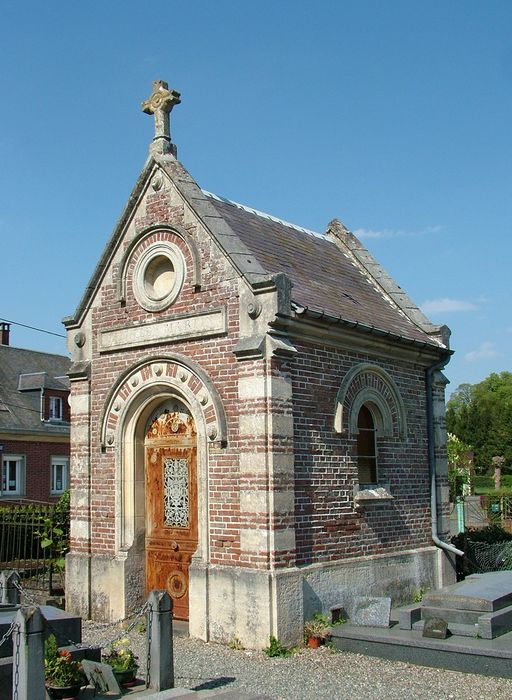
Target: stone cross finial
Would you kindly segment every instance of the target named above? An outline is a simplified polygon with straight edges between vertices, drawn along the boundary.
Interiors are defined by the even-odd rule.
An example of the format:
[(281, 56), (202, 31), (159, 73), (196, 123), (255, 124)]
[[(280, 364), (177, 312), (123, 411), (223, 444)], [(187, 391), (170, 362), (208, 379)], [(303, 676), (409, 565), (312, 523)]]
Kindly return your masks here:
[(153, 141), (152, 148), (153, 152), (163, 153), (176, 151), (171, 144), (170, 129), (170, 113), (175, 105), (180, 103), (180, 93), (173, 89), (169, 90), (167, 83), (161, 80), (153, 81), (153, 90), (152, 94), (148, 100), (142, 102), (142, 112), (154, 115), (155, 121), (155, 135)]

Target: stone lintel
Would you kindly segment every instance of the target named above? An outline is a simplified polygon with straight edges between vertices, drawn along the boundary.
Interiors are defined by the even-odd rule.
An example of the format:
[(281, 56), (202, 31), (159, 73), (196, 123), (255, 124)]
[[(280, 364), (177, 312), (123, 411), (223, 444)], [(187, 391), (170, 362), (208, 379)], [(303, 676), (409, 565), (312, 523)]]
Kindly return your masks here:
[(180, 314), (170, 319), (142, 325), (131, 325), (102, 332), (99, 339), (99, 351), (103, 353), (120, 349), (159, 344), (163, 342), (175, 342), (187, 339), (210, 337), (218, 335), (224, 335), (227, 331), (227, 322), (226, 309), (222, 307), (208, 312), (196, 314)]

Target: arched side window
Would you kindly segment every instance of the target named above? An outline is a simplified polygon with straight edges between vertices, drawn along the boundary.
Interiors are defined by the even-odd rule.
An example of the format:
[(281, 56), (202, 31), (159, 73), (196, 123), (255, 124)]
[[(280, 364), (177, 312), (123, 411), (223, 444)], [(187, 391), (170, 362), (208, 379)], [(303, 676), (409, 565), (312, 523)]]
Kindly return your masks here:
[(362, 363), (353, 367), (346, 375), (341, 384), (336, 397), (334, 417), (334, 427), (336, 432), (350, 436), (358, 435), (358, 421), (360, 408), (365, 405), (371, 413), (378, 437), (393, 437), (405, 440), (407, 433), (407, 427), (405, 406), (397, 386), (391, 376), (381, 367), (368, 363)]
[(377, 483), (377, 453), (376, 428), (372, 413), (367, 405), (363, 404), (359, 410), (357, 420), (357, 454), (358, 480), (360, 485)]
[(379, 366), (368, 363), (363, 363), (353, 367), (346, 375), (339, 389), (336, 400), (334, 425), (336, 432), (356, 440), (355, 455), (358, 473), (358, 484), (354, 486), (356, 490), (382, 490), (379, 476), (378, 447), (380, 438), (403, 440), (407, 434), (406, 415), (404, 404), (397, 386), (389, 374)]

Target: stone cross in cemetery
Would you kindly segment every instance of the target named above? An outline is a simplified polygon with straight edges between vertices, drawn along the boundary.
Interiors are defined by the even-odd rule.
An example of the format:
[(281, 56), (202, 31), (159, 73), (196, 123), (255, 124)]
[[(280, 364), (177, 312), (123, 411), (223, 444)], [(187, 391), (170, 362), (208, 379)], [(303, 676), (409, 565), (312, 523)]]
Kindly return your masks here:
[(153, 91), (149, 99), (142, 103), (142, 112), (154, 115), (155, 121), (155, 135), (153, 141), (153, 150), (159, 153), (173, 152), (173, 147), (171, 142), (170, 127), (170, 113), (175, 105), (180, 104), (180, 93), (173, 89), (169, 90), (167, 82), (161, 80), (153, 81)]

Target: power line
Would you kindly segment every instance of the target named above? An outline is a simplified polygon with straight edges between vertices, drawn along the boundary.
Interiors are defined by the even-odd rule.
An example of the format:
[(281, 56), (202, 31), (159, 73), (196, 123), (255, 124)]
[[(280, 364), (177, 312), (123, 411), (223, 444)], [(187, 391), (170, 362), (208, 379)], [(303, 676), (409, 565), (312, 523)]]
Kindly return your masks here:
[(40, 409), (34, 409), (24, 406), (10, 403), (3, 401), (0, 397), (0, 406), (6, 406), (10, 408), (17, 408), (28, 411), (33, 412), (40, 414), (41, 413)]
[(0, 318), (0, 322), (1, 321), (14, 325), (17, 325), (22, 327), (36, 331), (55, 336), (62, 338), (66, 338), (66, 336), (62, 334), (58, 334), (54, 332), (49, 331), (28, 325), (3, 318)]

